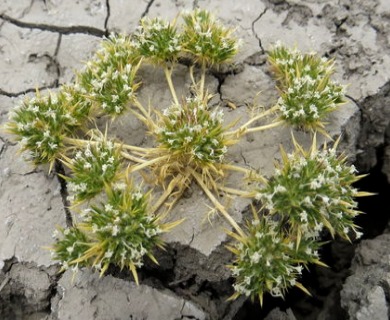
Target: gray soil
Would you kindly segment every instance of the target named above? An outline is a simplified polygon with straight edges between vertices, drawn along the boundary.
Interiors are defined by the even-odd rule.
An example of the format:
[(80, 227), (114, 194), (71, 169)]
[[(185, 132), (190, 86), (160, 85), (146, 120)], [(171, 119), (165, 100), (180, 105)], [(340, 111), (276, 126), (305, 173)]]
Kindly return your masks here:
[[(242, 298), (232, 302), (225, 301), (232, 293), (232, 278), (225, 265), (232, 259), (224, 246), (228, 240), (222, 229), (230, 227), (221, 217), (213, 216), (211, 225), (206, 218), (208, 200), (195, 185), (171, 212), (175, 219), (185, 217), (186, 221), (163, 239), (167, 242), (167, 252), (157, 252), (159, 268), (148, 262), (140, 272), (140, 286), (135, 285), (130, 274), (112, 267), (103, 279), (89, 270), (82, 270), (72, 278), (72, 272), (58, 273), (59, 267), (44, 247), (52, 243), (51, 235), (56, 225), (65, 226), (70, 217), (66, 205), (67, 187), (45, 168), (34, 168), (26, 162), (10, 136), (0, 131), (0, 319), (142, 319), (155, 320), (194, 319), (360, 319), (388, 319), (390, 312), (390, 232), (387, 213), (390, 172), (390, 0), (250, 0), (246, 1), (226, 0), (163, 1), (85, 0), (75, 1), (1, 0), (0, 8), (0, 126), (6, 123), (10, 109), (26, 95), (34, 94), (36, 89), (54, 91), (62, 84), (71, 81), (74, 73), (94, 52), (102, 38), (112, 32), (132, 33), (143, 16), (173, 19), (179, 11), (199, 7), (213, 11), (225, 24), (236, 28), (236, 36), (243, 39), (243, 45), (234, 65), (208, 73), (206, 82), (210, 92), (214, 94), (213, 103), (222, 106), (227, 122), (238, 117), (244, 122), (253, 103), (269, 108), (278, 96), (266, 62), (266, 52), (276, 40), (304, 51), (316, 51), (322, 56), (335, 59), (337, 71), (334, 78), (348, 85), (348, 103), (331, 115), (327, 129), (334, 138), (342, 133), (340, 148), (362, 173), (371, 172), (373, 177), (358, 187), (378, 192), (376, 200), (361, 203), (368, 216), (360, 221), (367, 238), (355, 245), (337, 240), (324, 248), (323, 256), (330, 268), (312, 268), (302, 280), (313, 293), (313, 298), (304, 297), (294, 290), (282, 301), (266, 297), (264, 309)], [(292, 149), (290, 128), (277, 128), (248, 137), (229, 150), (229, 160), (243, 166), (259, 169), (266, 176), (272, 175), (274, 159), (278, 159), (280, 143), (288, 150)], [(159, 109), (169, 106), (171, 99), (162, 72), (153, 68), (142, 70), (143, 85), (139, 94), (141, 100)], [(145, 135), (145, 129), (129, 116), (125, 116), (110, 133), (137, 146), (150, 143)], [(180, 93), (184, 95), (190, 83), (187, 65), (178, 65), (173, 79)], [(238, 222), (242, 221), (249, 202), (236, 199), (230, 206), (230, 212)], [(306, 147), (310, 144), (310, 135), (295, 131), (296, 139)], [(232, 175), (227, 182), (232, 185), (240, 184), (241, 177)], [(232, 103), (238, 107), (234, 110), (228, 106)]]

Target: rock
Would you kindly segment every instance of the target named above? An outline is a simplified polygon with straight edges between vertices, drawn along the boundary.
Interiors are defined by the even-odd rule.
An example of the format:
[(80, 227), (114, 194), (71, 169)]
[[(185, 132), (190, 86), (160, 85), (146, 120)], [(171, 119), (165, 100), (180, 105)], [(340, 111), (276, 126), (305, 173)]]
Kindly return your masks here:
[(291, 309), (288, 309), (284, 312), (282, 311), (278, 308), (274, 309), (263, 319), (266, 320), (296, 320), (296, 319)]
[(341, 305), (348, 313), (351, 320), (376, 319), (387, 319), (389, 312), (388, 304), (386, 298), (390, 293), (389, 287), (390, 263), (390, 255), (388, 251), (390, 240), (390, 234), (386, 233), (374, 239), (362, 241), (358, 247), (351, 267), (353, 273), (346, 281), (341, 292)]
[(74, 2), (51, 1), (22, 1), (15, 9), (14, 5), (9, 5), (7, 1), (1, 5), (0, 10), (3, 14), (12, 18), (15, 18), (22, 22), (33, 26), (46, 25), (55, 29), (55, 27), (63, 27), (65, 32), (66, 28), (79, 27), (90, 27), (104, 29), (105, 27), (105, 20), (107, 13), (106, 2), (103, 0), (83, 0), (72, 3)]
[(93, 56), (96, 50), (102, 39), (98, 37), (87, 34), (68, 34), (63, 36), (62, 34), (61, 41), (57, 55), (57, 59), (60, 69), (60, 73), (59, 82), (62, 84), (68, 83), (74, 79), (74, 72), (81, 69), (87, 60)]
[(25, 264), (17, 263), (12, 265), (10, 271), (2, 278), (0, 273), (0, 283), (2, 283), (0, 294), (0, 315), (6, 319), (21, 319), (28, 315), (34, 314), (45, 311), (49, 307), (52, 283), (48, 273), (32, 264)]
[(14, 257), (23, 262), (32, 262), (38, 265), (50, 266), (54, 263), (51, 259), (49, 250), (44, 248), (50, 246), (53, 241), (51, 235), (57, 225), (65, 226), (65, 213), (61, 195), (57, 192), (59, 185), (56, 177), (46, 175), (41, 171), (35, 171), (33, 167), (27, 163), (16, 153), (19, 148), (9, 146), (6, 151), (0, 155), (0, 168), (8, 168), (9, 173), (5, 175), (1, 175), (0, 186), (0, 260), (8, 260)]
[(363, 320), (367, 319), (378, 320), (387, 319), (389, 316), (389, 312), (384, 291), (381, 286), (377, 286), (369, 291), (367, 298), (367, 305), (363, 305), (356, 313), (356, 320)]
[(138, 286), (135, 283), (107, 276), (99, 278), (98, 274), (87, 271), (80, 271), (74, 275), (68, 270), (63, 276), (59, 282), (59, 291), (60, 299), (57, 306), (54, 307), (58, 320), (73, 319), (79, 318), (82, 319), (135, 319), (139, 320), (144, 319), (152, 320), (169, 319), (207, 319), (207, 315), (194, 304), (181, 298), (170, 292), (157, 290), (142, 284)]
[(34, 29), (20, 28), (5, 21), (0, 27), (2, 35), (0, 42), (0, 47), (4, 48), (0, 51), (0, 67), (3, 71), (0, 81), (0, 88), (7, 93), (19, 93), (29, 89), (33, 89), (45, 86), (53, 86), (58, 76), (53, 58), (56, 48), (58, 38), (58, 34), (51, 32)]

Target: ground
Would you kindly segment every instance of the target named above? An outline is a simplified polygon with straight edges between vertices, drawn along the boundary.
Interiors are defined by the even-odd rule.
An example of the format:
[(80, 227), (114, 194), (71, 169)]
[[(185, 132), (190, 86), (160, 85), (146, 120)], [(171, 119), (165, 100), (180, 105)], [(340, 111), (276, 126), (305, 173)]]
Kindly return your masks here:
[[(348, 103), (333, 114), (329, 120), (328, 130), (333, 137), (342, 134), (340, 147), (362, 172), (367, 172), (379, 165), (390, 181), (390, 75), (390, 3), (386, 0), (310, 0), (250, 0), (243, 2), (228, 0), (161, 1), (87, 0), (73, 1), (37, 0), (3, 1), (0, 5), (0, 126), (6, 123), (10, 110), (26, 95), (32, 95), (38, 89), (55, 91), (60, 85), (71, 81), (74, 73), (91, 56), (101, 40), (112, 32), (132, 33), (143, 16), (174, 19), (180, 11), (199, 7), (210, 10), (226, 24), (235, 28), (235, 34), (244, 41), (233, 66), (228, 69), (211, 72), (207, 75), (206, 84), (214, 97), (213, 102), (222, 106), (228, 120), (240, 117), (245, 120), (248, 108), (255, 102), (269, 108), (278, 96), (265, 57), (266, 52), (275, 41), (307, 51), (316, 51), (322, 56), (336, 59), (335, 78), (348, 86)], [(141, 272), (141, 285), (137, 287), (126, 273), (113, 270), (102, 279), (88, 270), (80, 271), (72, 281), (72, 272), (58, 273), (58, 264), (51, 260), (50, 252), (44, 248), (52, 243), (51, 234), (56, 225), (65, 226), (67, 210), (65, 206), (66, 188), (46, 167), (34, 168), (23, 159), (11, 137), (0, 130), (0, 319), (250, 319), (248, 303), (242, 299), (227, 303), (226, 298), (232, 293), (230, 274), (225, 264), (231, 259), (224, 246), (227, 239), (220, 226), (228, 227), (222, 218), (215, 216), (211, 225), (204, 216), (207, 211), (205, 196), (195, 187), (177, 205), (173, 213), (178, 218), (187, 217), (186, 221), (164, 239), (168, 244), (167, 252), (158, 254), (159, 268), (149, 265)], [(377, 239), (362, 240), (351, 268), (355, 275), (348, 278), (341, 293), (341, 307), (350, 319), (382, 319), (389, 313), (388, 298), (390, 294), (389, 271), (389, 239), (387, 231)], [(230, 160), (241, 165), (257, 168), (266, 176), (272, 175), (274, 158), (278, 158), (279, 143), (288, 150), (292, 149), (290, 129), (282, 127), (249, 137), (229, 151)], [(152, 68), (144, 71), (140, 99), (162, 108), (171, 102), (161, 71)], [(145, 143), (144, 129), (128, 117), (118, 124), (114, 133), (120, 138), (138, 145)], [(184, 90), (189, 82), (186, 65), (179, 65), (173, 79), (175, 84)], [(274, 309), (267, 319), (301, 319), (306, 318), (297, 312)], [(238, 201), (231, 207), (231, 214), (240, 222), (248, 202)], [(331, 320), (332, 303), (327, 300), (317, 312), (318, 318)], [(310, 141), (309, 135), (296, 131), (296, 138), (307, 147)], [(364, 277), (370, 278), (369, 284), (362, 284)], [(232, 176), (231, 183), (237, 183), (239, 178)], [(238, 108), (230, 109), (232, 103)]]

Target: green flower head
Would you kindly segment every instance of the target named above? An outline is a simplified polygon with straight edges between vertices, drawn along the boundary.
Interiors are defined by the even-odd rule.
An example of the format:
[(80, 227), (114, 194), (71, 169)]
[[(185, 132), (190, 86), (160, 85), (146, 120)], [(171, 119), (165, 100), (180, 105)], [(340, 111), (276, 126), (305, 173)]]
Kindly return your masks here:
[(135, 93), (139, 85), (135, 81), (140, 59), (136, 49), (133, 46), (129, 38), (121, 35), (116, 36), (112, 35), (111, 37), (103, 41), (102, 47), (95, 55), (92, 60), (88, 61), (84, 70), (77, 74), (75, 86), (75, 89), (82, 94), (98, 108), (103, 112), (114, 117), (121, 115), (129, 108), (135, 97)]
[(197, 163), (208, 163), (221, 162), (227, 150), (223, 135), (223, 112), (217, 109), (210, 111), (207, 104), (207, 99), (196, 98), (188, 98), (180, 105), (174, 105), (163, 111), (160, 121), (160, 126), (156, 129), (157, 139), (161, 146), (174, 154), (182, 157), (188, 161), (193, 161)]
[(64, 164), (72, 170), (72, 177), (64, 177), (68, 182), (68, 189), (71, 193), (70, 200), (76, 204), (92, 198), (98, 194), (104, 189), (105, 185), (112, 183), (119, 179), (121, 166), (120, 147), (115, 146), (113, 142), (104, 139), (100, 141), (90, 141), (86, 147), (75, 151), (73, 159), (70, 159), (65, 157)]
[(303, 54), (296, 49), (292, 50), (277, 44), (269, 54), (269, 59), (281, 92), (281, 96), (278, 101), (277, 104), (281, 113), (281, 118), (287, 123), (295, 127), (302, 128), (306, 130), (322, 130), (324, 126), (324, 121), (330, 112), (334, 111), (338, 106), (346, 102), (345, 95), (345, 88), (330, 78), (333, 72), (333, 62), (319, 57), (315, 53)]
[(345, 157), (337, 155), (335, 147), (329, 149), (325, 147), (321, 150), (317, 150), (315, 139), (309, 152), (305, 151), (295, 142), (296, 149), (294, 153), (288, 155), (282, 150), (283, 163), (276, 168), (274, 176), (269, 181), (265, 187), (258, 189), (257, 199), (261, 201), (271, 214), (280, 216), (291, 225), (291, 228), (296, 231), (299, 237), (317, 237), (324, 227), (330, 231), (333, 236), (337, 234), (345, 238), (349, 239), (348, 235), (351, 230), (357, 232), (353, 220), (360, 212), (356, 210), (357, 204), (353, 198), (367, 194), (359, 192), (352, 186), (362, 176), (356, 176), (356, 170), (354, 166), (347, 163)]
[(183, 14), (184, 23), (185, 23), (182, 35), (183, 48), (185, 52), (187, 52), (194, 61), (200, 64), (213, 65), (217, 65), (230, 60), (234, 57), (237, 52), (239, 45), (237, 39), (232, 36), (233, 30), (224, 27), (219, 21), (215, 20), (214, 16), (205, 10), (196, 10), (187, 14)]
[(283, 297), (289, 287), (296, 286), (306, 292), (308, 291), (296, 280), (302, 275), (303, 267), (310, 263), (322, 264), (319, 260), (318, 253), (319, 243), (311, 239), (305, 239), (297, 245), (296, 238), (285, 232), (280, 222), (274, 221), (269, 217), (261, 217), (259, 220), (257, 217), (247, 225), (247, 235), (244, 237), (237, 235), (232, 235), (239, 241), (233, 246), (228, 247), (235, 255), (235, 259), (233, 265), (229, 266), (235, 279), (234, 289), (235, 293), (230, 299), (234, 299), (241, 295), (249, 297), (252, 299), (258, 298), (262, 305), (264, 293), (269, 293), (275, 297)]
[(53, 164), (56, 159), (63, 148), (63, 138), (65, 134), (74, 123), (73, 115), (59, 99), (57, 95), (53, 93), (43, 96), (37, 93), (37, 97), (27, 98), (10, 113), (10, 121), (7, 126), (8, 131), (16, 136), (16, 138), (21, 144), (22, 150), (28, 151), (32, 162), (37, 165), (47, 163)]
[(138, 49), (140, 56), (144, 57), (153, 63), (163, 65), (167, 63), (176, 61), (181, 50), (181, 40), (173, 23), (166, 22), (158, 18), (151, 19), (143, 18), (132, 39), (133, 46)]

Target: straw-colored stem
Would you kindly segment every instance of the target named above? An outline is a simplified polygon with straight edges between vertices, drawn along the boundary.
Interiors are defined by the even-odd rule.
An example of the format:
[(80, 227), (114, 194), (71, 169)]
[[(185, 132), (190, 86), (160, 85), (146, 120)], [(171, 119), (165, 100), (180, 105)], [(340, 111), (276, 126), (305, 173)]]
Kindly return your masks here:
[(250, 128), (246, 130), (244, 134), (252, 133), (254, 132), (258, 132), (273, 128), (277, 127), (283, 124), (285, 122), (282, 120), (266, 125), (257, 127)]
[(192, 169), (190, 169), (191, 171), (192, 176), (194, 177), (198, 184), (206, 194), (217, 210), (222, 213), (222, 214), (234, 229), (243, 237), (246, 235), (237, 223), (230, 215), (226, 210), (224, 206), (220, 203), (207, 187), (203, 181), (200, 175)]
[(232, 188), (220, 186), (217, 186), (218, 190), (222, 191), (229, 194), (240, 196), (246, 198), (248, 198), (252, 196), (252, 194), (251, 192), (247, 192), (245, 191)]
[(170, 155), (165, 155), (160, 157), (159, 157), (145, 162), (141, 164), (133, 166), (129, 168), (128, 173), (130, 173), (135, 172), (152, 165), (166, 159), (170, 157)]
[(264, 183), (268, 180), (261, 175), (253, 170), (247, 169), (239, 166), (228, 164), (221, 164), (221, 169), (229, 170), (239, 172), (244, 174), (248, 176), (247, 177), (253, 176), (260, 181)]
[(204, 96), (204, 88), (205, 84), (206, 68), (206, 63), (204, 62), (203, 61), (201, 67), (201, 71), (200, 88), (200, 92), (202, 99)]
[[(113, 142), (114, 146), (121, 149), (135, 151), (139, 154), (143, 156), (151, 151), (151, 149), (124, 144)], [(74, 146), (75, 146), (96, 145), (100, 143), (99, 141), (88, 140), (72, 138), (68, 137), (64, 137), (64, 142), (68, 143)]]
[(227, 132), (225, 135), (236, 135), (240, 133), (245, 132), (252, 123), (260, 119), (265, 117), (274, 112), (277, 110), (277, 107), (275, 106), (265, 111), (250, 119), (249, 121), (242, 125), (237, 129), (236, 130)]
[(194, 65), (191, 65), (189, 69), (190, 78), (192, 82), (193, 86), (196, 86), (196, 82), (194, 76)]
[(129, 154), (130, 153), (122, 152), (121, 151), (121, 156), (126, 159), (137, 163), (143, 163), (147, 161), (147, 160), (139, 158)]
[(177, 97), (177, 96), (172, 80), (172, 69), (166, 66), (164, 69), (165, 76), (168, 83), (169, 88), (173, 99), (175, 104), (178, 105), (179, 105), (179, 101)]
[(180, 184), (180, 180), (187, 179), (181, 175), (179, 175), (170, 181), (170, 182), (168, 186), (164, 191), (152, 208), (150, 214), (154, 214), (165, 202), (171, 195), (176, 186), (177, 186)]

